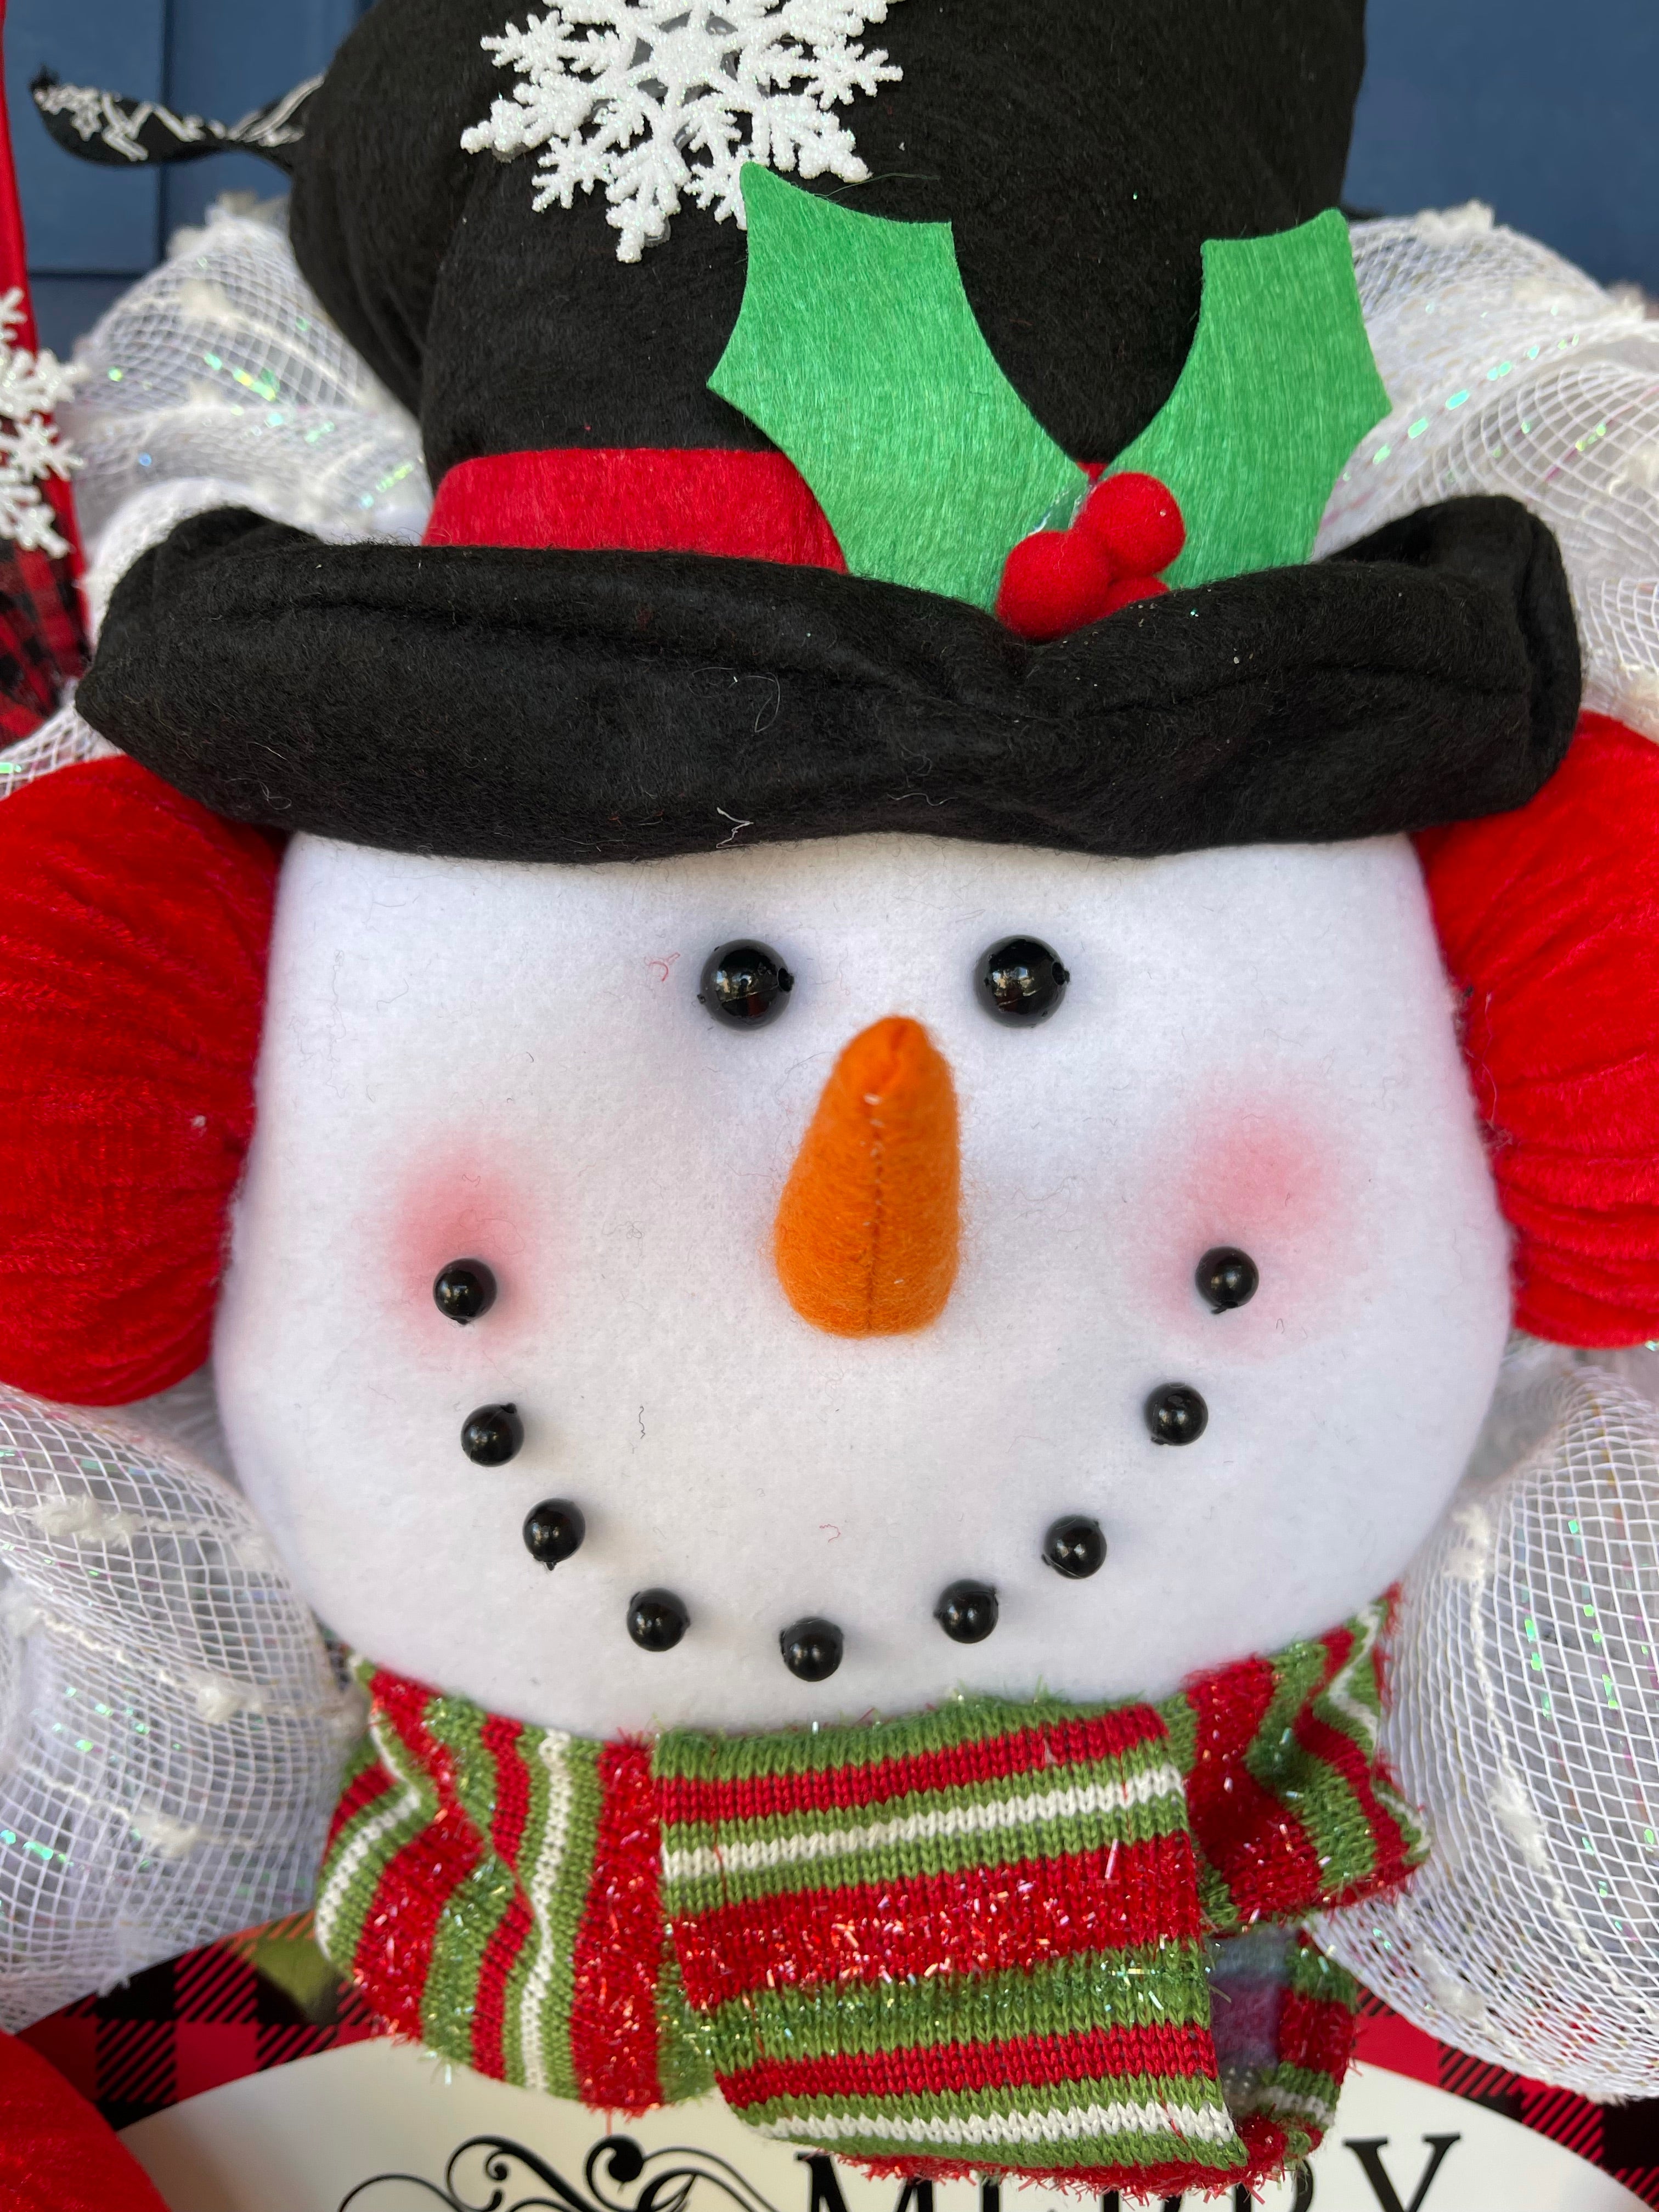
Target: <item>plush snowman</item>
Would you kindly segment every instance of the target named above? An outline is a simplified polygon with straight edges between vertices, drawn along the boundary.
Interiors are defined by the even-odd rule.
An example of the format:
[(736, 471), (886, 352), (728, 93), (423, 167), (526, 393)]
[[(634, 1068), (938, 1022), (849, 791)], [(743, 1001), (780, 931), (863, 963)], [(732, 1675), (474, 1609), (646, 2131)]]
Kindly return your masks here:
[[(766, 2134), (904, 2172), (1014, 2172), (1142, 2191), (1254, 2185), (1316, 2143), (1346, 2062), (1351, 1984), (1297, 1932), (1305, 1917), (1401, 1881), (1424, 1844), (1375, 1751), (1386, 1594), (1443, 1513), (1487, 1415), (1509, 1329), (1605, 1346), (1659, 1329), (1649, 1174), (1651, 909), (1629, 904), (1623, 856), (1659, 811), (1659, 755), (1579, 704), (1574, 618), (1549, 532), (1508, 501), (1454, 500), (1310, 564), (1317, 520), (1346, 454), (1384, 411), (1335, 202), (1362, 55), (1359, 6), (1292, 0), (1237, 24), (1169, 3), (1124, 9), (1109, 42), (1083, 7), (623, 4), (504, 21), (500, 0), (380, 0), (288, 130), (297, 258), (344, 332), (420, 417), (437, 500), (424, 548), (330, 544), (239, 509), (187, 521), (120, 585), (80, 707), (128, 756), (44, 778), (3, 810), (8, 1115), (31, 1149), (5, 1195), (6, 1379), (45, 1396), (119, 1402), (178, 1382), (210, 1348), (236, 1474), (316, 1611), (358, 1655), (373, 1718), (342, 1797), (318, 1906), (320, 1940), (392, 2025), (483, 2070), (628, 2111), (710, 2087)], [(72, 1071), (92, 1037), (122, 1073), (103, 1103)]]

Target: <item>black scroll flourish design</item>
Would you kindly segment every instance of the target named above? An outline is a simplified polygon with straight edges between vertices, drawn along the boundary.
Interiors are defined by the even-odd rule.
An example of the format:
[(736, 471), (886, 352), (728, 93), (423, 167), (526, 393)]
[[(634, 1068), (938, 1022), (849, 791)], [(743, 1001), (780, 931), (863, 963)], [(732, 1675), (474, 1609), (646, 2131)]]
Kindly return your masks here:
[[(584, 2179), (600, 2212), (681, 2212), (700, 2181), (724, 2195), (739, 2212), (776, 2212), (776, 2208), (729, 2162), (714, 2154), (690, 2146), (670, 2147), (645, 2154), (629, 2137), (611, 2136), (594, 2146), (584, 2165)], [(603, 2157), (610, 2182), (626, 2189), (644, 2179), (631, 2203), (623, 2196), (606, 2194), (595, 2172)]]
[[(459, 2145), (447, 2160), (441, 2184), (409, 2173), (382, 2173), (358, 2184), (342, 2201), (337, 2212), (345, 2212), (369, 2192), (393, 2185), (415, 2190), (452, 2212), (684, 2212), (699, 2183), (707, 2183), (739, 2212), (778, 2212), (776, 2208), (724, 2159), (692, 2147), (672, 2147), (647, 2154), (631, 2137), (617, 2135), (602, 2138), (589, 2152), (582, 2167), (586, 2194), (527, 2148), (505, 2137), (475, 2136)], [(478, 2154), (485, 2194), (477, 2200), (463, 2191), (461, 2169), (469, 2154)]]

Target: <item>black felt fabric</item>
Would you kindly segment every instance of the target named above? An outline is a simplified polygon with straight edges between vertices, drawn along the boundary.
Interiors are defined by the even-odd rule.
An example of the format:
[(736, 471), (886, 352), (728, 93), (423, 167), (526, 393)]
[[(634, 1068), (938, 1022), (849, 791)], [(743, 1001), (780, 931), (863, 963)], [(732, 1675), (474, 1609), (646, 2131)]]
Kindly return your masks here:
[(1135, 856), (1240, 842), (1334, 840), (1415, 829), (1524, 803), (1562, 757), (1579, 702), (1578, 645), (1559, 555), (1548, 532), (1516, 503), (1483, 497), (1422, 511), (1329, 562), (1242, 576), (1134, 607), (1049, 646), (1030, 647), (965, 604), (820, 570), (682, 555), (334, 546), (234, 508), (191, 519), (137, 563), (118, 588), (76, 704), (94, 726), (180, 789), (235, 819), (394, 848), (466, 857), (563, 861), (642, 859), (747, 842), (894, 830)]
[[(897, 0), (863, 41), (887, 51), (905, 77), (842, 109), (872, 180), (851, 188), (830, 175), (809, 185), (878, 216), (952, 221), (965, 288), (992, 350), (1041, 422), (1074, 457), (1109, 462), (1158, 411), (1184, 363), (1200, 307), (1201, 240), (1282, 231), (1337, 202), (1364, 58), (1362, 0)], [(508, 0), (380, 0), (346, 40), (311, 107), (295, 178), (290, 226), (298, 262), (348, 337), (422, 419), (434, 480), (458, 460), (484, 453), (563, 447), (755, 447), (767, 441), (705, 386), (735, 322), (742, 295), (747, 243), (737, 226), (688, 207), (637, 265), (620, 265), (600, 191), (539, 215), (532, 211), (534, 154), (507, 162), (459, 152), (459, 136), (516, 82), (479, 45), (516, 15)]]

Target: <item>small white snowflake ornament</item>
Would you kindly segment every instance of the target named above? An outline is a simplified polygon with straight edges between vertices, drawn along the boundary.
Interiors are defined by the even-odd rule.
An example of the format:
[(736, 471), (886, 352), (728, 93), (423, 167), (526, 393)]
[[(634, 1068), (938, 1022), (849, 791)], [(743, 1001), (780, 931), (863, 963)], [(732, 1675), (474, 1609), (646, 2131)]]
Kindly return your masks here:
[(685, 193), (699, 207), (745, 225), (738, 177), (747, 161), (811, 179), (830, 172), (848, 184), (865, 181), (868, 173), (835, 108), (902, 76), (882, 50), (868, 52), (857, 41), (868, 24), (883, 21), (891, 0), (555, 0), (546, 14), (482, 41), (501, 66), (516, 69), (523, 80), (461, 139), (468, 152), (492, 151), (501, 161), (541, 148), (535, 209), (571, 208), (575, 191), (604, 188), (623, 263), (639, 262), (646, 246), (662, 241)]
[(70, 548), (56, 529), (53, 512), (39, 487), (51, 477), (66, 481), (78, 459), (62, 442), (50, 416), (81, 380), (82, 371), (59, 362), (49, 349), (32, 353), (11, 343), (25, 312), (21, 289), (14, 288), (0, 295), (0, 538), (58, 559), (67, 555)]

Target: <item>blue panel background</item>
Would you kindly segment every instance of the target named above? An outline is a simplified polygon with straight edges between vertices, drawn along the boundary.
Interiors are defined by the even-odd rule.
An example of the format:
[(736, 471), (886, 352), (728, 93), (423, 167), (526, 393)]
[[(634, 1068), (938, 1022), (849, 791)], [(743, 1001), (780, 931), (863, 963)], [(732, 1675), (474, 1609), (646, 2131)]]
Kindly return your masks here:
[(1349, 204), (1399, 213), (1479, 198), (1494, 204), (1498, 219), (1542, 239), (1606, 282), (1632, 280), (1659, 294), (1659, 0), (1371, 0), (1368, 13), (1369, 62), (1346, 184)]
[(116, 173), (76, 161), (48, 139), (27, 96), (27, 84), (43, 66), (71, 79), (80, 69), (91, 75), (94, 56), (103, 74), (96, 79), (152, 98), (161, 92), (166, 58), (165, 0), (113, 0), (113, 4), (64, 6), (62, 0), (11, 0), (5, 23), (6, 78), (15, 153), (33, 267), (41, 271), (96, 274), (144, 268), (156, 255), (159, 197), (156, 175)]
[[(1350, 204), (1400, 213), (1479, 197), (1494, 204), (1500, 218), (1540, 236), (1605, 280), (1632, 279), (1659, 293), (1659, 0), (1370, 0), (1369, 66), (1346, 188)], [(48, 343), (63, 349), (129, 279), (158, 258), (166, 235), (226, 189), (281, 190), (279, 173), (249, 156), (223, 156), (157, 175), (100, 171), (76, 162), (47, 141), (27, 98), (27, 80), (44, 64), (62, 74), (231, 120), (322, 67), (367, 0), (9, 0), (6, 76), (40, 321)]]
[[(339, 42), (363, 9), (357, 0), (284, 0), (264, 9), (251, 5), (249, 0), (169, 0), (169, 105), (232, 120), (325, 68)], [(285, 189), (284, 178), (271, 165), (249, 155), (222, 155), (168, 171), (163, 182), (164, 223), (168, 232), (182, 222), (198, 222), (207, 204), (226, 190), (253, 189), (264, 198)]]
[(42, 341), (63, 352), (134, 277), (160, 258), (167, 236), (181, 223), (198, 222), (206, 205), (224, 191), (252, 189), (264, 197), (285, 189), (280, 171), (249, 155), (223, 155), (165, 171), (132, 173), (91, 167), (61, 150), (47, 137), (27, 96), (27, 83), (43, 65), (70, 81), (92, 82), (137, 97), (161, 98), (174, 108), (233, 120), (323, 68), (367, 0), (283, 0), (263, 8), (248, 0), (9, 0), (5, 25), (6, 85)]

